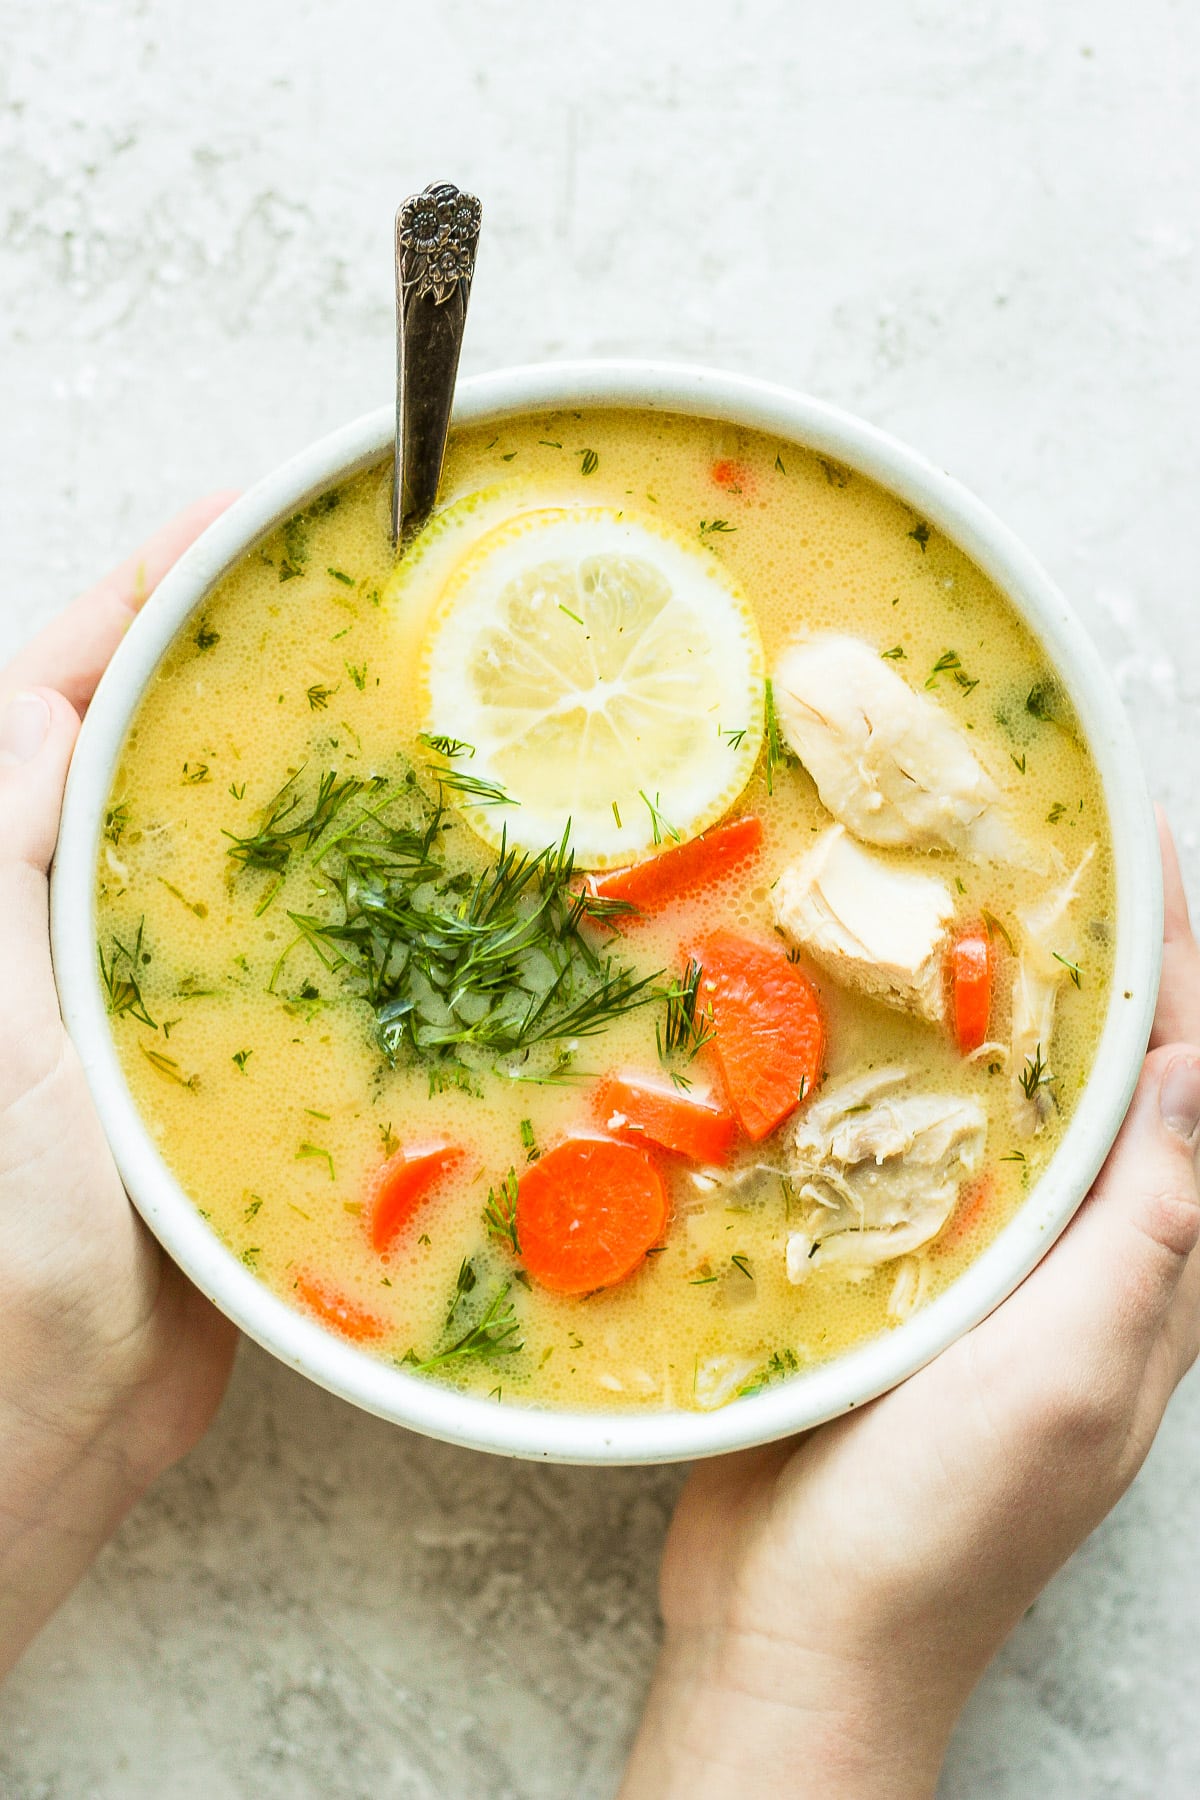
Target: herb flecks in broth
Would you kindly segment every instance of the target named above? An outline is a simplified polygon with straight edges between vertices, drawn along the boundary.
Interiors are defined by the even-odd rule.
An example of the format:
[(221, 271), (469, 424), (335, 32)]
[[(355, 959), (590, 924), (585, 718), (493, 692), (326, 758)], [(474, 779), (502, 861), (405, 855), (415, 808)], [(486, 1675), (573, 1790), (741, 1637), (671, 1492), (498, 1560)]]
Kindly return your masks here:
[[(1002, 599), (955, 547), (860, 475), (795, 446), (701, 419), (593, 411), (535, 416), (451, 438), (444, 509), (399, 566), (387, 540), (388, 469), (368, 470), (300, 511), (206, 598), (149, 685), (115, 778), (98, 859), (98, 978), (131, 1092), (179, 1179), (230, 1251), (277, 1293), (368, 1353), (507, 1404), (647, 1409), (735, 1403), (883, 1332), (947, 1288), (1019, 1207), (1054, 1153), (1086, 1078), (1108, 997), (1114, 896), (1102, 793), (1060, 680)], [(505, 707), (526, 701), (510, 684), (485, 718), (470, 699), (423, 711), (421, 657), (465, 545), (531, 507), (603, 516), (612, 558), (600, 591), (577, 579), (554, 588), (556, 677), (604, 712), (586, 679), (625, 551), (670, 574), (660, 536), (694, 559), (693, 578), (743, 596), (761, 647), (745, 685), (710, 711), (678, 708), (655, 759), (586, 750), (593, 842), (607, 833), (608, 860), (585, 872), (558, 826), (530, 828), (540, 778), (574, 766), (561, 749), (505, 760)], [(920, 1019), (859, 991), (774, 930), (781, 874), (832, 829), (811, 770), (792, 754), (779, 666), (796, 639), (841, 633), (953, 724), (997, 791), (1027, 865), (881, 844), (870, 857), (939, 886), (954, 948), (942, 1022)], [(984, 1110), (987, 1150), (941, 1230), (911, 1253), (844, 1275), (815, 1240), (801, 1286), (788, 1281), (787, 1243), (814, 1223), (795, 1146), (799, 1123), (840, 1090), (843, 1116), (807, 1155), (885, 1128), (879, 1102), (844, 1095), (848, 1080), (903, 1069), (897, 1093)], [(563, 1292), (562, 1223), (578, 1216), (593, 1255), (605, 1242), (604, 1202), (620, 1191), (640, 1212), (622, 1259), (577, 1273), (589, 1292)], [(778, 1095), (759, 1081), (784, 1030), (759, 1032), (766, 997), (826, 1035)], [(693, 737), (724, 810), (697, 828), (670, 757)], [(578, 1173), (596, 1142), (620, 1152), (575, 1214)], [(489, 638), (487, 620), (472, 640), (485, 676), (489, 643), (511, 671), (520, 634)], [(526, 1260), (518, 1209), (549, 1158)], [(518, 575), (531, 599), (550, 561), (533, 537)], [(721, 1056), (755, 1130), (752, 1139), (732, 1111)], [(468, 659), (452, 622), (445, 640), (450, 675)], [(381, 1183), (390, 1165), (407, 1171), (386, 1214)], [(685, 675), (689, 628), (663, 632)], [(1041, 897), (1070, 898), (1040, 925), (1029, 913)], [(882, 1163), (893, 1189), (909, 1168), (899, 1150)], [(583, 530), (563, 548), (588, 568)], [(818, 1178), (858, 1178), (834, 1162)], [(1025, 1012), (1013, 1016), (1024, 961)]]

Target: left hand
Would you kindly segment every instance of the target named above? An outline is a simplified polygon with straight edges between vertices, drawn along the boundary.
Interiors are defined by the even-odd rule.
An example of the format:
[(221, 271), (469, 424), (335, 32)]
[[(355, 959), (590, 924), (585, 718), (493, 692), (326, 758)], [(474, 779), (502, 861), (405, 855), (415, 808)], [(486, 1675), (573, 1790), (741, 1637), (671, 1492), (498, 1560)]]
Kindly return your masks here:
[(45, 629), (0, 675), (0, 946), (6, 977), (0, 1020), (0, 1675), (75, 1581), (132, 1502), (206, 1429), (227, 1383), (237, 1335), (164, 1255), (129, 1205), (58, 1006), (48, 942), (47, 881), (68, 767), (83, 709), (138, 607), (165, 572), (234, 496), (219, 493), (193, 505)]
[(953, 1722), (990, 1658), (1046, 1582), (1117, 1501), (1142, 1463), (1173, 1390), (1200, 1350), (1200, 1228), (1195, 1159), (1200, 1133), (1200, 967), (1173, 845), (1161, 825), (1166, 892), (1165, 964), (1151, 1048), (1129, 1115), (1092, 1193), (1058, 1244), (1011, 1298), (927, 1367), (880, 1399), (796, 1440), (698, 1465), (685, 1487), (667, 1543), (661, 1581), (666, 1643), (621, 1800), (754, 1796), (754, 1800), (911, 1800), (932, 1795)]

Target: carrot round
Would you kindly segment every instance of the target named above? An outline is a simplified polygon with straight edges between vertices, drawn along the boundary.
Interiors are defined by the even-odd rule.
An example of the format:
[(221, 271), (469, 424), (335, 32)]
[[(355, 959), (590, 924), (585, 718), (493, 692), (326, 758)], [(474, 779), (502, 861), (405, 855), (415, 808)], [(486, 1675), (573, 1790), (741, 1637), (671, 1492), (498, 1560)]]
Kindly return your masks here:
[(825, 1049), (824, 1017), (816, 988), (780, 949), (721, 930), (710, 936), (698, 953), (702, 969), (699, 993), (700, 1008), (711, 1013), (713, 1032), (711, 1044), (732, 1107), (744, 1131), (755, 1142), (767, 1136), (820, 1081)]
[(668, 1209), (666, 1190), (658, 1170), (643, 1150), (605, 1137), (570, 1138), (546, 1153), (521, 1176), (515, 1217), (521, 1257), (529, 1275), (549, 1290), (575, 1296), (613, 1285), (629, 1276), (664, 1232)]
[(598, 1121), (616, 1135), (645, 1139), (697, 1163), (720, 1164), (728, 1158), (736, 1131), (736, 1121), (730, 1112), (716, 1101), (679, 1091), (651, 1075), (613, 1074), (601, 1080), (593, 1095)]
[(371, 1177), (367, 1189), (371, 1246), (378, 1252), (386, 1252), (415, 1215), (426, 1196), (442, 1175), (462, 1159), (464, 1152), (455, 1145), (439, 1145), (420, 1150), (400, 1150), (380, 1166)]
[(764, 836), (762, 822), (757, 816), (747, 815), (715, 827), (684, 844), (641, 862), (591, 879), (591, 891), (599, 897), (626, 901), (642, 912), (652, 912), (690, 892), (711, 885), (757, 852)]
[(955, 938), (948, 952), (955, 1036), (960, 1051), (965, 1055), (977, 1049), (986, 1041), (991, 1009), (992, 985), (991, 953), (989, 939), (983, 926), (967, 928)]
[(294, 1290), (302, 1305), (334, 1333), (354, 1342), (375, 1341), (385, 1336), (389, 1329), (386, 1322), (358, 1305), (318, 1276), (303, 1271), (295, 1280)]

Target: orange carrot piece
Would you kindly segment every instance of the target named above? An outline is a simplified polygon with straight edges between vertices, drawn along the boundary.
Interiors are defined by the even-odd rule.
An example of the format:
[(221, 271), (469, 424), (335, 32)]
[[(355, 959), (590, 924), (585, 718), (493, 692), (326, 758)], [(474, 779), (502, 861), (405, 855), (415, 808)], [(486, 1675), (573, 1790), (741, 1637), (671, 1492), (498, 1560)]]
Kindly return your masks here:
[(734, 459), (722, 458), (713, 462), (710, 469), (710, 476), (715, 485), (726, 491), (734, 493), (748, 493), (753, 491), (754, 484), (752, 471), (746, 464)]
[(642, 862), (591, 878), (591, 891), (600, 898), (625, 900), (642, 912), (652, 912), (694, 890), (713, 884), (754, 854), (761, 846), (763, 831), (761, 819), (751, 814), (715, 827), (684, 844)]
[(953, 941), (948, 952), (948, 969), (952, 992), (954, 1031), (959, 1050), (965, 1055), (975, 1050), (986, 1041), (991, 1009), (992, 985), (991, 946), (986, 930), (980, 925), (965, 928)]
[(711, 1045), (733, 1109), (744, 1131), (755, 1142), (767, 1136), (816, 1086), (821, 1077), (825, 1046), (824, 1018), (817, 990), (780, 948), (745, 939), (725, 930), (710, 936), (697, 955), (702, 967), (698, 1010), (711, 1013), (713, 1032)]
[(321, 1278), (303, 1271), (295, 1280), (294, 1290), (302, 1305), (334, 1333), (353, 1342), (375, 1341), (385, 1336), (389, 1329), (387, 1323), (348, 1298)]
[(938, 1240), (946, 1246), (960, 1242), (981, 1222), (995, 1195), (997, 1184), (994, 1172), (986, 1171), (964, 1185), (951, 1217)]
[(639, 1148), (604, 1137), (576, 1137), (560, 1143), (527, 1169), (519, 1183), (516, 1218), (521, 1258), (530, 1276), (552, 1291), (575, 1296), (613, 1285), (631, 1274), (662, 1235), (669, 1207), (663, 1179), (648, 1155)]
[(614, 1074), (600, 1080), (593, 1096), (597, 1118), (608, 1130), (623, 1138), (647, 1140), (698, 1163), (721, 1164), (729, 1157), (737, 1126), (733, 1115), (717, 1101), (683, 1092), (649, 1074)]
[(457, 1145), (438, 1145), (419, 1150), (399, 1150), (378, 1168), (368, 1182), (367, 1199), (371, 1245), (379, 1253), (386, 1252), (418, 1211), (421, 1203), (442, 1175), (462, 1160), (464, 1153)]

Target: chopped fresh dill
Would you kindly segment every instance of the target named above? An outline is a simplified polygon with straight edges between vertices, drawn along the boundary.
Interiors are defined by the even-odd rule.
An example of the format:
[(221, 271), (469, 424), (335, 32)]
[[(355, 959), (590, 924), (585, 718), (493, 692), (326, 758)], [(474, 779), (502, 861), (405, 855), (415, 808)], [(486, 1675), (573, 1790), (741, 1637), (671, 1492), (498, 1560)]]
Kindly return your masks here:
[(725, 519), (718, 518), (711, 520), (701, 520), (699, 528), (699, 535), (702, 542), (706, 541), (716, 535), (730, 534), (736, 531), (737, 527)]
[(514, 1167), (510, 1169), (498, 1191), (490, 1187), (482, 1212), (482, 1220), (489, 1236), (499, 1242), (507, 1243), (514, 1255), (521, 1255), (517, 1227), (516, 1211), (518, 1196), (518, 1182)]
[(748, 1257), (744, 1254), (733, 1254), (730, 1259), (732, 1266), (736, 1268), (748, 1279), (753, 1281), (754, 1277), (750, 1266)]
[(772, 680), (768, 677), (764, 682), (764, 716), (765, 776), (768, 795), (773, 795), (775, 770), (779, 767), (785, 767), (796, 760), (783, 737), (778, 721), (774, 701)]
[(881, 653), (882, 658), (888, 660), (905, 660), (906, 654), (901, 645), (896, 645)]
[(232, 1054), (232, 1060), (242, 1074), (246, 1072), (246, 1065), (253, 1052), (251, 1049), (244, 1049)]
[(599, 459), (597, 453), (590, 447), (576, 453), (581, 456), (581, 475), (590, 476), (598, 466)]
[(294, 791), (300, 770), (290, 777), (266, 805), (257, 831), (243, 838), (225, 831), (232, 842), (227, 854), (245, 867), (266, 870), (281, 876), (287, 868), (295, 848), (312, 849), (327, 830), (343, 807), (363, 790), (364, 782), (349, 776), (339, 781), (336, 771), (330, 769), (321, 776), (316, 797), (310, 812), (302, 812), (300, 796)]
[(307, 1142), (302, 1142), (297, 1150), (295, 1160), (321, 1160), (327, 1164), (331, 1181), (336, 1180), (335, 1166), (332, 1155), (328, 1150)]
[[(309, 866), (320, 911), (288, 911), (297, 936), (281, 953), (268, 986), (275, 993), (285, 959), (301, 942), (356, 997), (373, 1009), (377, 1042), (393, 1066), (402, 1055), (429, 1063), (466, 1062), (478, 1070), (483, 1060), (529, 1051), (532, 1046), (602, 1033), (617, 1017), (656, 998), (659, 971), (643, 974), (609, 954), (596, 932), (630, 910), (628, 903), (593, 896), (579, 886), (567, 838), (534, 855), (509, 848), (502, 833), (500, 853), (484, 868), (457, 866), (447, 857), (448, 834), (454, 823), (439, 795), (449, 772), (438, 771), (439, 797), (429, 797), (411, 774), (403, 782), (339, 783), (331, 773), (322, 778), (316, 807), (306, 810), (290, 780), (269, 805), (264, 823), (252, 838), (234, 840), (231, 856), (282, 875), (294, 850), (322, 840)], [(351, 792), (364, 803), (335, 833), (327, 826)], [(528, 1077), (547, 1079), (537, 1068)]]
[(464, 1258), (461, 1263), (456, 1280), (454, 1293), (446, 1316), (445, 1327), (448, 1329), (460, 1302), (474, 1290), (478, 1279), (473, 1263), (470, 1258)]
[(188, 900), (185, 894), (176, 886), (160, 875), (156, 878), (165, 889), (199, 919), (205, 919), (208, 915), (208, 906), (203, 902), (195, 902)]
[(999, 1157), (998, 1160), (1025, 1163), (1027, 1158), (1024, 1152), (1018, 1149)]
[(738, 749), (744, 740), (747, 728), (729, 729), (719, 728), (719, 735), (725, 738), (731, 749)]
[(984, 923), (990, 934), (997, 934), (1002, 938), (1011, 954), (1014, 950), (1014, 944), (1011, 934), (1000, 919), (987, 908), (982, 908), (981, 913)]
[(466, 741), (445, 735), (436, 735), (422, 732), (418, 734), (418, 742), (450, 760), (464, 755), (469, 759), (475, 756), (475, 747)]
[(586, 624), (582, 617), (573, 611), (564, 604), (559, 601), (558, 609), (581, 627)]
[(106, 811), (103, 832), (104, 837), (114, 848), (119, 846), (123, 834), (129, 823), (129, 804), (127, 800), (115, 804)]
[(1027, 773), (1026, 755), (1023, 750), (1019, 757), (1015, 754), (1010, 752), (1010, 759), (1022, 775)]
[(944, 652), (938, 659), (925, 683), (927, 689), (934, 687), (940, 675), (947, 673), (951, 674), (955, 682), (964, 692), (969, 693), (979, 685), (978, 679), (970, 677), (964, 669), (958, 653), (952, 649)]
[(1082, 987), (1082, 971), (1078, 963), (1055, 951), (1051, 951), (1052, 956), (1067, 970), (1073, 985), (1078, 989)]
[(1065, 816), (1067, 809), (1064, 803), (1054, 802), (1051, 807), (1046, 818), (1046, 824), (1055, 825)]
[(128, 1017), (156, 1031), (159, 1027), (149, 1013), (144, 1001), (139, 980), (139, 969), (151, 959), (143, 947), (145, 918), (139, 922), (132, 949), (113, 936), (109, 960), (105, 961), (103, 945), (98, 943), (98, 955), (108, 1014), (113, 1017)]
[(919, 521), (915, 527), (907, 535), (919, 545), (923, 554), (932, 535), (929, 525), (923, 521)]
[(738, 1397), (749, 1397), (760, 1392), (775, 1381), (785, 1378), (799, 1369), (797, 1354), (788, 1347), (781, 1351), (774, 1352), (762, 1369), (755, 1374), (748, 1383), (737, 1390)]
[(698, 1004), (703, 971), (699, 962), (691, 957), (679, 983), (664, 994), (666, 1013), (659, 1039), (660, 1056), (664, 1061), (668, 1055), (684, 1054), (690, 1059), (711, 1039), (714, 1030), (711, 1009), (700, 1010)]
[(656, 846), (661, 845), (667, 837), (677, 843), (682, 842), (682, 834), (667, 821), (660, 809), (661, 796), (657, 791), (652, 802), (644, 790), (639, 790), (639, 795), (650, 813), (653, 841)]
[(520, 802), (513, 799), (500, 784), (476, 777), (464, 771), (453, 769), (439, 769), (437, 773), (437, 779), (442, 787), (462, 796), (470, 802), (479, 806), (519, 806)]
[(786, 474), (786, 470), (782, 460), (781, 456), (778, 452), (775, 459), (775, 469), (782, 474)]
[(520, 1122), (519, 1130), (522, 1145), (526, 1153), (526, 1161), (531, 1163), (537, 1160), (540, 1153), (537, 1144), (532, 1121), (528, 1118), (523, 1118)]
[(353, 588), (356, 584), (354, 578), (342, 570), (332, 567), (327, 567), (327, 574), (335, 580), (344, 585)]
[(182, 769), (182, 778), (185, 785), (199, 785), (210, 780), (210, 770), (208, 764), (200, 762), (195, 763), (185, 762)]
[(243, 1217), (245, 1222), (251, 1222), (262, 1208), (263, 1202), (262, 1198), (250, 1192), (249, 1202), (244, 1211)]
[(367, 664), (353, 665), (345, 663), (345, 669), (355, 688), (361, 692), (365, 690), (368, 670)]
[(140, 1047), (148, 1062), (163, 1076), (180, 1086), (193, 1091), (199, 1086), (198, 1075), (185, 1076), (176, 1060), (159, 1051), (142, 1044)]
[(617, 801), (614, 799), (611, 803), (612, 810), (615, 822), (618, 830), (623, 829), (622, 823)]
[(329, 701), (338, 690), (337, 686), (330, 687), (321, 683), (315, 683), (307, 688), (306, 693), (310, 711), (326, 710)]
[(1032, 1100), (1039, 1089), (1048, 1086), (1053, 1079), (1043, 1058), (1042, 1047), (1039, 1041), (1033, 1055), (1025, 1057), (1025, 1065), (1019, 1076), (1020, 1085), (1027, 1100)]
[(200, 652), (206, 652), (220, 642), (220, 633), (211, 628), (206, 619), (202, 620), (193, 640)]
[(233, 798), (239, 801), (244, 798), (246, 788), (246, 784), (243, 780), (241, 783), (231, 782), (228, 791)]
[(484, 1357), (514, 1353), (524, 1348), (523, 1340), (515, 1339), (520, 1327), (515, 1310), (509, 1302), (510, 1284), (506, 1283), (497, 1289), (479, 1320), (456, 1341), (444, 1349), (423, 1360), (417, 1359), (411, 1353), (408, 1359), (419, 1372), (427, 1372), (451, 1362), (474, 1356)]

